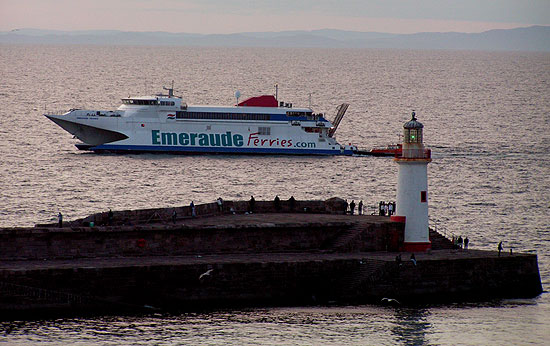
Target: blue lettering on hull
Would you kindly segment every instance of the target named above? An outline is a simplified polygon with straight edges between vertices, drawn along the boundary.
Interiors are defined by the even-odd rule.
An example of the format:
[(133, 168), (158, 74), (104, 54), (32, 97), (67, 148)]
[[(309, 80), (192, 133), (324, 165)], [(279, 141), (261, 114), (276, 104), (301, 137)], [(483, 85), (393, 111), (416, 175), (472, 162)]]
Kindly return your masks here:
[(238, 134), (233, 134), (229, 131), (223, 134), (217, 133), (213, 134), (199, 133), (183, 133), (160, 132), (160, 130), (152, 130), (151, 133), (152, 137), (150, 142), (154, 145), (181, 146), (219, 147), (242, 147), (244, 143), (243, 135)]

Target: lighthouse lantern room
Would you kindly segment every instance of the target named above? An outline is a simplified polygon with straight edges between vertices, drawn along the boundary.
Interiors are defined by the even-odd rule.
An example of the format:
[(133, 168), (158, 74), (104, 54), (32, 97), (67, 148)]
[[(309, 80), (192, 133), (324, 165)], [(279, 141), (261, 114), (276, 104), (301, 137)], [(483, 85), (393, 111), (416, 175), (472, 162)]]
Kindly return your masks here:
[(423, 142), (423, 124), (417, 120), (415, 112), (413, 110), (411, 120), (404, 124), (404, 134), (401, 154), (395, 157), (394, 161), (398, 164), (398, 179), (396, 205), (396, 210), (395, 215), (391, 217), (395, 221), (405, 222), (404, 251), (425, 251), (431, 248), (431, 244), (429, 239), (428, 216), (428, 199), (427, 166), (431, 161), (431, 151), (425, 148)]

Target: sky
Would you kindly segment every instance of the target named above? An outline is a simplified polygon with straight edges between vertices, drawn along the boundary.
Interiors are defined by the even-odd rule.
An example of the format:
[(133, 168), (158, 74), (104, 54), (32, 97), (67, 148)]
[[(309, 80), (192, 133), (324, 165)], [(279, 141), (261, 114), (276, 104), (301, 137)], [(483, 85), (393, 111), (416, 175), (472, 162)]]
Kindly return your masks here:
[(28, 28), (70, 31), (81, 30), (162, 31), (180, 33), (224, 34), (229, 33), (298, 30), (311, 30), (328, 28), (345, 30), (396, 33), (437, 32), (480, 32), (493, 29), (504, 29), (537, 25), (550, 25), (550, 0), (253, 0), (61, 0), (0, 0), (0, 31)]

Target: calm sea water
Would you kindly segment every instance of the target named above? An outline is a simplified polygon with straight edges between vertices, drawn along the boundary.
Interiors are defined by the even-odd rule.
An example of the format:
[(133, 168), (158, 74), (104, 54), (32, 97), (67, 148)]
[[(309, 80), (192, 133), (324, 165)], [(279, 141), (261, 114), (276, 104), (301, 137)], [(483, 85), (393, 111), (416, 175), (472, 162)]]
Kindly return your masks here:
[[(336, 106), (343, 102), (352, 104), (337, 133), (338, 141), (368, 147), (396, 142), (413, 108), (425, 126), (425, 142), (432, 148), (433, 162), (429, 165), (430, 221), (442, 233), (469, 236), (473, 248), (494, 249), (501, 239), (507, 249), (537, 253), (544, 288), (550, 287), (550, 160), (550, 53), (378, 50), (271, 49), (68, 46), (20, 46), (0, 45), (0, 95), (3, 105), (0, 110), (0, 227), (24, 226), (53, 221), (59, 210), (70, 220), (100, 211), (171, 206), (214, 201), (219, 196), (225, 199), (271, 199), (277, 194), (283, 198), (324, 199), (336, 196), (373, 205), (381, 200), (395, 200), (397, 168), (391, 159), (366, 157), (204, 156), (140, 155), (97, 155), (76, 150), (72, 137), (40, 114), (47, 110), (91, 107), (115, 109), (123, 96), (158, 93), (173, 80), (178, 93), (190, 104), (233, 104), (236, 89), (245, 97), (274, 93), (274, 84), (279, 83), (279, 99), (308, 107), (310, 93), (314, 110), (334, 115)], [(0, 342), (18, 345), (104, 344), (311, 345), (546, 344), (550, 343), (550, 296), (546, 292), (534, 299), (501, 301), (482, 304), (431, 306), (421, 309), (376, 307), (372, 306), (255, 309), (174, 316), (161, 315), (0, 323)]]

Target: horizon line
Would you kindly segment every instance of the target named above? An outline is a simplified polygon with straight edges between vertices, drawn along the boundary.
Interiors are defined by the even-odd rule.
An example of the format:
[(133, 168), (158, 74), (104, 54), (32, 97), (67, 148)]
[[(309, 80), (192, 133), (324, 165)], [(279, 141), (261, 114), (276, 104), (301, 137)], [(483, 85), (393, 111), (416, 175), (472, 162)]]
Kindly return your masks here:
[(451, 33), (472, 34), (476, 34), (494, 31), (500, 31), (522, 29), (536, 27), (550, 27), (550, 25), (545, 25), (533, 24), (530, 25), (504, 29), (500, 28), (485, 30), (477, 32), (447, 31), (420, 31), (412, 33), (396, 33), (380, 31), (368, 31), (350, 30), (331, 28), (312, 29), (310, 30), (297, 29), (293, 30), (291, 29), (275, 31), (243, 31), (224, 33), (209, 33), (187, 32), (178, 32), (158, 30), (149, 30), (145, 31), (112, 29), (82, 29), (68, 30), (50, 29), (26, 27), (22, 28), (16, 28), (6, 31), (0, 31), (0, 33), (14, 33), (18, 31), (28, 30), (45, 31), (64, 33), (89, 32), (110, 32), (133, 33), (156, 33), (179, 34), (188, 34), (208, 36), (211, 35), (229, 35), (253, 33), (277, 33), (300, 32), (313, 32), (327, 30), (356, 33), (372, 33), (398, 35), (410, 35), (428, 33)]

